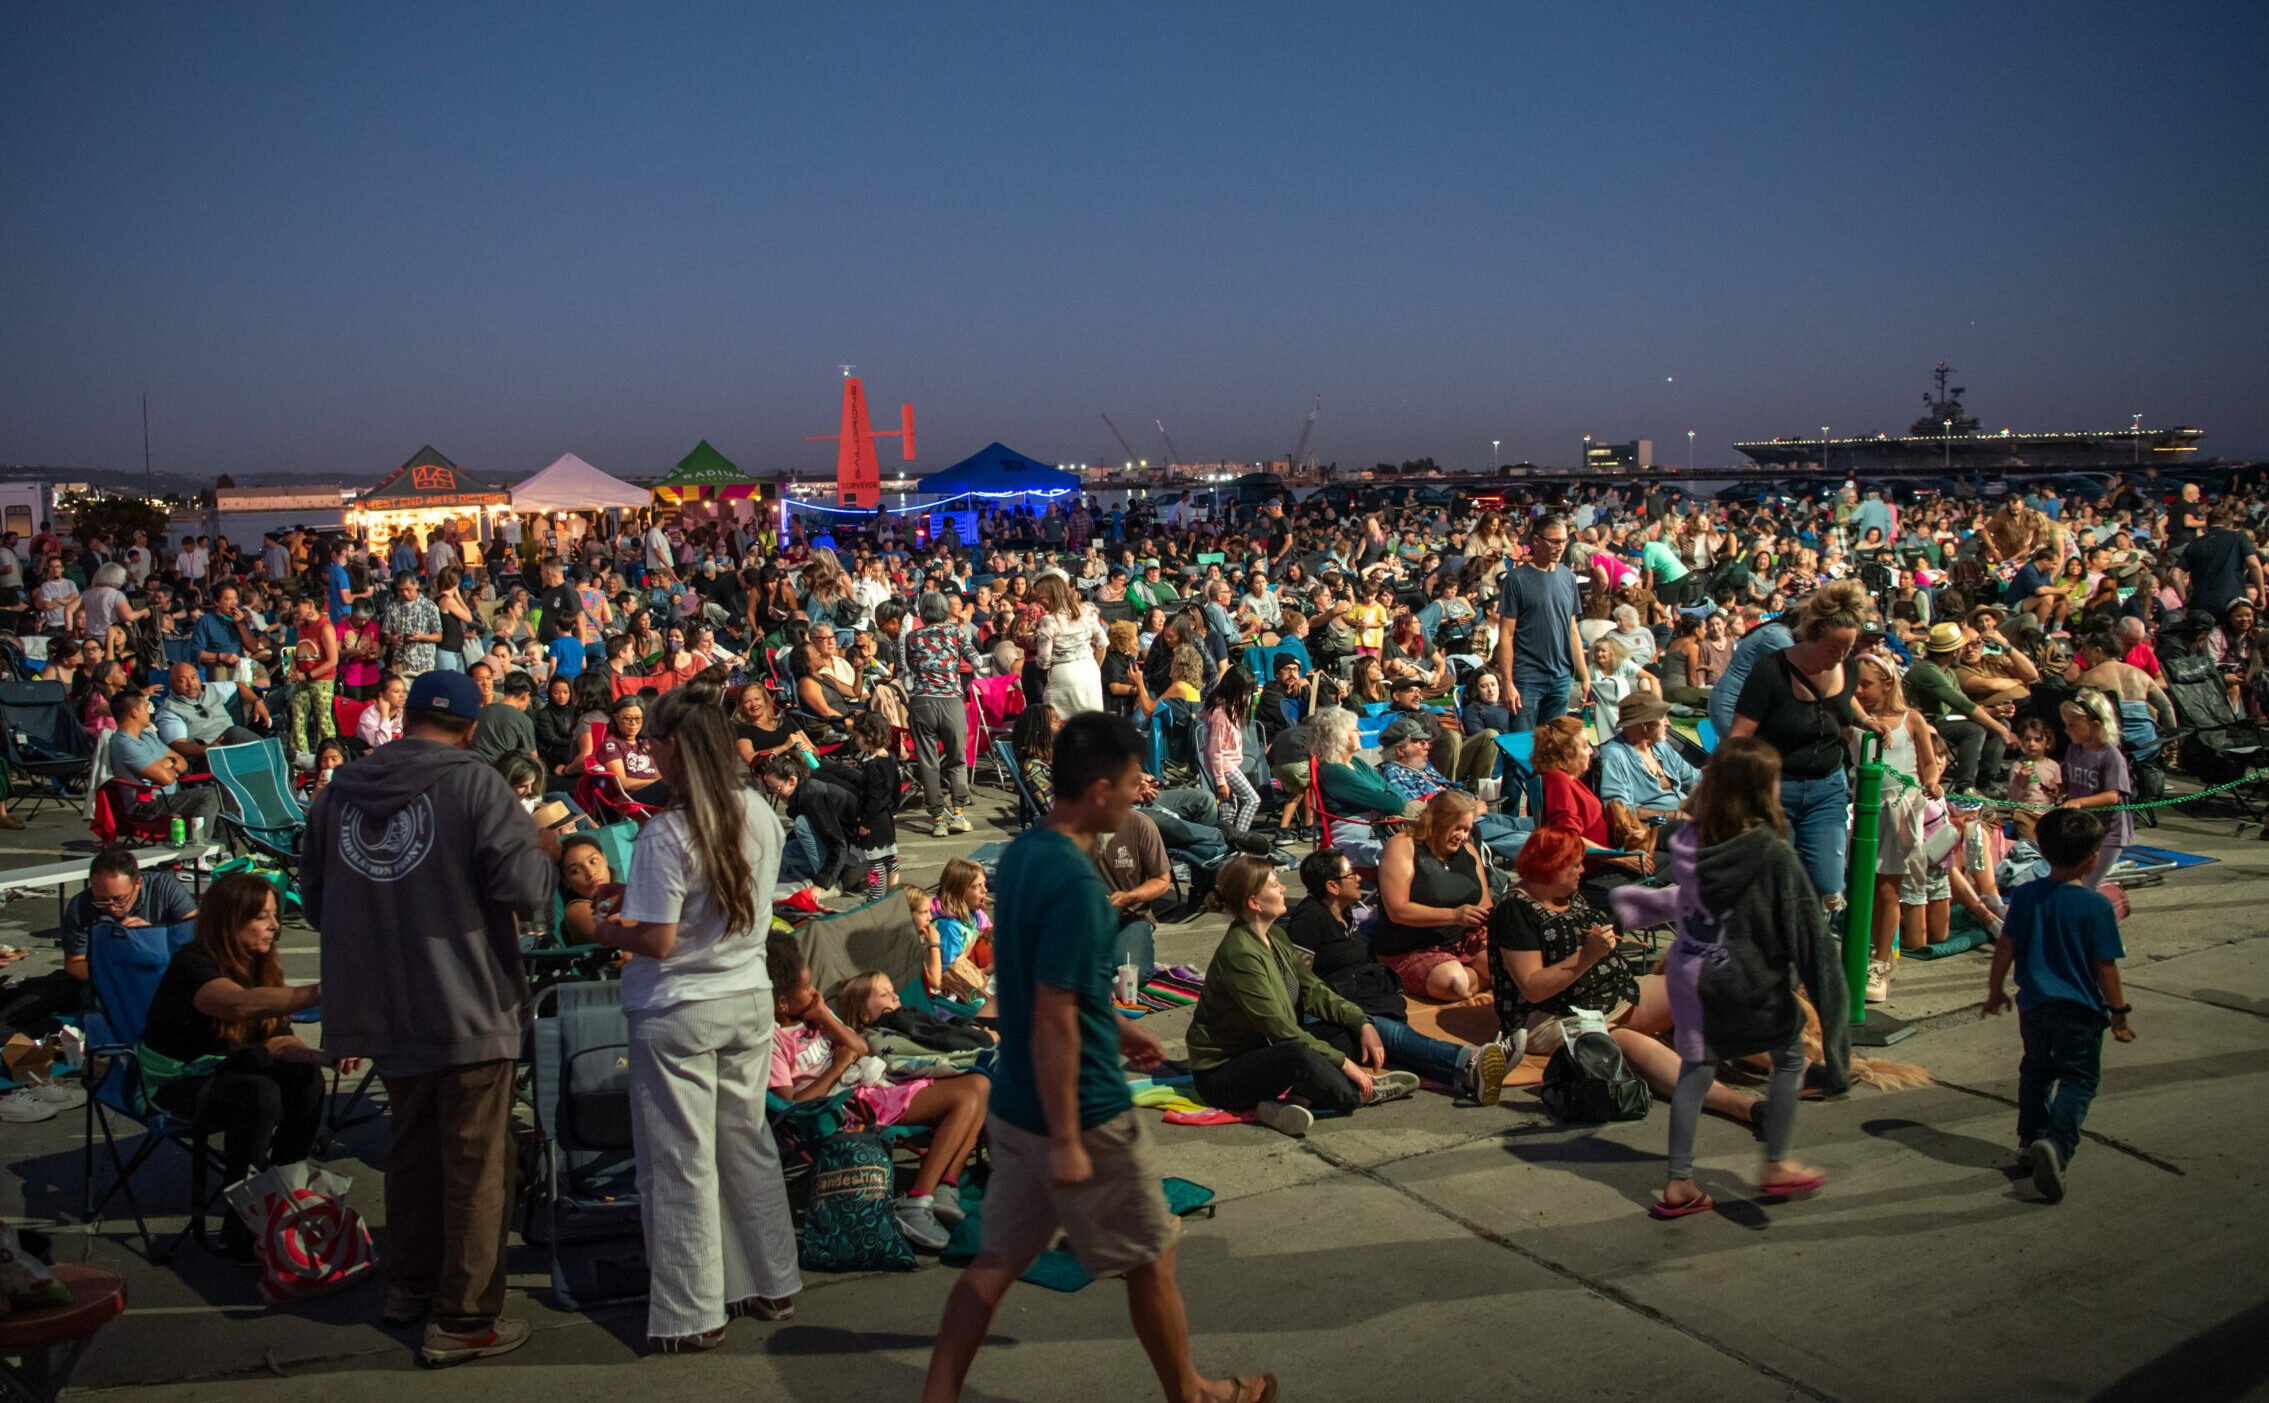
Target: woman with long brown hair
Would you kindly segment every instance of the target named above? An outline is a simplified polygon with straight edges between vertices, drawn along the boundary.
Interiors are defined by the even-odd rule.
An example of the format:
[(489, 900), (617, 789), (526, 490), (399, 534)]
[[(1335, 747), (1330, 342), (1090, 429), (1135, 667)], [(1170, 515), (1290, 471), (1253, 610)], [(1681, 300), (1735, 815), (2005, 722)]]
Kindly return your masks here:
[(648, 1335), (663, 1351), (715, 1348), (735, 1314), (781, 1319), (800, 1283), (785, 1183), (764, 1112), (774, 1041), (772, 986), (766, 963), (771, 901), (785, 838), (771, 807), (748, 785), (717, 687), (696, 681), (657, 697), (644, 735), (669, 804), (639, 832), (626, 888), (601, 888), (594, 896), (598, 909), (619, 896), (621, 912), (597, 922), (593, 938), (632, 953), (622, 980), (630, 1028), (629, 1075), (638, 1182), (651, 1270)]
[[(281, 921), (278, 892), (266, 880), (249, 872), (221, 876), (204, 893), (197, 912), (194, 939), (174, 954), (153, 997), (139, 1048), (144, 1085), (157, 1105), (185, 1117), (201, 1116), (221, 1136), (225, 1182), (234, 1184), (258, 1166), (298, 1162), (309, 1156), (321, 1127), (324, 1086), (321, 1067), (355, 1065), (302, 1042), (292, 1030), (290, 1014), (320, 1004), (321, 984), (286, 986), (276, 948)], [(223, 1219), (220, 1252), (234, 1260), (251, 1261), (251, 1232), (231, 1213)]]
[(1037, 663), (1048, 671), (1042, 699), (1065, 720), (1084, 711), (1104, 710), (1100, 665), (1109, 640), (1093, 606), (1082, 603), (1067, 580), (1059, 573), (1046, 573), (1032, 587), (1032, 595), (1044, 608), (1036, 624), (1033, 654)]

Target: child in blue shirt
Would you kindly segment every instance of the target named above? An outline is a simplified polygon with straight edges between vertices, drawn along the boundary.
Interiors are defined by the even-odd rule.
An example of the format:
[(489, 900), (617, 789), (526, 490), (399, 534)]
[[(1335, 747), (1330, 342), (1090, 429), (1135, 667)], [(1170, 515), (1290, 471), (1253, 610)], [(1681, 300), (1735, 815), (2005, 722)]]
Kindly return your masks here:
[(2064, 807), (2039, 817), (2035, 843), (2050, 866), (2049, 875), (2018, 887), (2008, 898), (2007, 914), (1994, 951), (1984, 1012), (1996, 1015), (2011, 1005), (2003, 983), (2013, 965), (2017, 976), (2016, 1004), (2023, 1047), (2018, 1094), (2018, 1139), (2038, 1191), (2051, 1204), (2064, 1197), (2066, 1167), (2077, 1150), (2082, 1122), (2098, 1086), (2102, 1032), (2107, 1022), (2118, 1042), (2133, 1042), (2117, 961), (2125, 955), (2111, 903), (2086, 885), (2106, 831), (2102, 822), (2086, 810)]

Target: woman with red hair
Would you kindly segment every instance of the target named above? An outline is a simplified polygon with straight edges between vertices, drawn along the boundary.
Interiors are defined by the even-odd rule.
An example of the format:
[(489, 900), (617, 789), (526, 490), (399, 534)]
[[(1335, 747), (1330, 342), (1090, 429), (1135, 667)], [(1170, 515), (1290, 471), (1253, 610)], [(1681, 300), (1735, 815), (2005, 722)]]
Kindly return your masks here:
[[(1618, 954), (1620, 940), (1611, 917), (1580, 889), (1587, 845), (1582, 835), (1570, 826), (1556, 823), (1532, 833), (1515, 861), (1516, 885), (1492, 911), (1488, 938), (1496, 1006), (1510, 1064), (1528, 1053), (1549, 1054), (1563, 1045), (1560, 1021), (1578, 1008), (1601, 1011), (1629, 1066), (1660, 1096), (1669, 1096), (1681, 1072), (1681, 1057), (1657, 1037), (1672, 1026), (1669, 1000), (1662, 976), (1636, 974), (1634, 965)], [(1747, 1124), (1753, 1099), (1722, 1086), (1712, 1086), (1704, 1106)]]

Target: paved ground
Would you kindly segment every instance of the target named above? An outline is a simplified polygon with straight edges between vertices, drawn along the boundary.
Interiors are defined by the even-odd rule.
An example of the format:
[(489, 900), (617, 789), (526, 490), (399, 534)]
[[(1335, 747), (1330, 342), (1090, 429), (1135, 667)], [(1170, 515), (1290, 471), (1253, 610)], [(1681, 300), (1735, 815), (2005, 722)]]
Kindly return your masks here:
[[(1804, 1107), (1798, 1149), (1834, 1177), (1811, 1202), (1757, 1203), (1750, 1195), (1756, 1148), (1739, 1126), (1705, 1124), (1699, 1167), (1721, 1211), (1664, 1226), (1642, 1212), (1661, 1180), (1665, 1112), (1609, 1129), (1559, 1130), (1525, 1093), (1485, 1110), (1435, 1095), (1322, 1125), (1303, 1143), (1250, 1126), (1158, 1130), (1169, 1170), (1219, 1190), (1218, 1216), (1189, 1224), (1181, 1271), (1206, 1369), (1273, 1368), (1291, 1399), (1548, 1397), (1552, 1398), (2269, 1398), (2269, 1257), (2260, 1225), (2269, 1087), (2269, 846), (2233, 836), (2234, 820), (2172, 818), (2156, 841), (2223, 860), (2135, 894), (2127, 970), (2139, 1041), (2106, 1049), (2106, 1075), (2065, 1204), (2047, 1208), (2010, 1177), (2017, 1034), (2012, 1020), (1980, 1021), (1984, 955), (1909, 967), (1895, 1010), (1923, 1027), (1893, 1054), (1936, 1072), (1939, 1086)], [(547, 1307), (539, 1255), (518, 1251), (511, 1308), (538, 1324), (538, 1338), (513, 1358), (437, 1375), (413, 1372), (406, 1339), (377, 1326), (375, 1289), (281, 1313), (259, 1307), (250, 1276), (186, 1250), (172, 1269), (143, 1265), (115, 1217), (92, 1233), (65, 1222), (62, 1251), (129, 1275), (133, 1312), (105, 1333), (79, 1372), (81, 1387), (163, 1386), (169, 1400), (306, 1398), (312, 1384), (329, 1400), (470, 1399), (503, 1403), (634, 1390), (651, 1401), (732, 1392), (815, 1400), (912, 1398), (950, 1274), (932, 1264), (905, 1275), (814, 1278), (789, 1324), (740, 1323), (714, 1356), (641, 1358), (642, 1312), (563, 1316)], [(1024, 1286), (1009, 1298), (967, 1396), (985, 1399), (1154, 1398), (1114, 1283), (1063, 1296)], [(69, 1117), (7, 1130), (0, 1213), (50, 1223), (76, 1207), (80, 1122)], [(53, 900), (28, 899), (0, 909), (0, 941), (38, 947), (31, 969), (52, 966)], [(0, 845), (0, 866), (51, 860), (81, 829), (74, 819), (47, 815)], [(378, 1224), (380, 1126), (349, 1135), (338, 1165), (358, 1178), (352, 1199)], [(1221, 925), (1210, 916), (1164, 932), (1161, 960), (1203, 964)], [(909, 877), (924, 880), (967, 841), (907, 840)], [(286, 931), (287, 972), (312, 977), (314, 935)], [(152, 1179), (161, 1212), (183, 1212), (185, 1192)], [(1178, 1038), (1187, 1018), (1161, 1014), (1153, 1026)]]

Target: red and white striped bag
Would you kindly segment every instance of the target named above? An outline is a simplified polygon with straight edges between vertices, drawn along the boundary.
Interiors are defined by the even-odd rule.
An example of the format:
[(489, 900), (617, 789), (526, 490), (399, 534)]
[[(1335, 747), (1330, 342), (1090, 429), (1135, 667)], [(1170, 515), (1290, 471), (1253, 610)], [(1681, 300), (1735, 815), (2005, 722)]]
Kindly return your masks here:
[(369, 1232), (358, 1213), (342, 1201), (352, 1181), (303, 1161), (271, 1168), (227, 1188), (225, 1198), (252, 1233), (261, 1268), (261, 1295), (270, 1305), (287, 1305), (350, 1288), (372, 1274), (377, 1263)]

